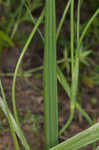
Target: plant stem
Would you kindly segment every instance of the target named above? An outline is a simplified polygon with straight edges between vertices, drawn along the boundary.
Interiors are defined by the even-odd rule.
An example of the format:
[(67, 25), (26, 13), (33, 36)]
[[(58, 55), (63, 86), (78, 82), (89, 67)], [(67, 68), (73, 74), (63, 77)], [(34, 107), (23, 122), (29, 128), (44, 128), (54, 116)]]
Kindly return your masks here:
[(12, 86), (12, 101), (14, 116), (16, 121), (19, 126), (19, 121), (17, 112), (16, 108), (15, 97), (15, 91), (16, 79), (19, 68), (23, 57), (32, 39), (36, 31), (42, 20), (44, 16), (44, 10), (43, 10), (40, 17), (39, 18), (31, 33), (30, 34), (30, 35), (22, 51), (17, 63), (14, 74)]

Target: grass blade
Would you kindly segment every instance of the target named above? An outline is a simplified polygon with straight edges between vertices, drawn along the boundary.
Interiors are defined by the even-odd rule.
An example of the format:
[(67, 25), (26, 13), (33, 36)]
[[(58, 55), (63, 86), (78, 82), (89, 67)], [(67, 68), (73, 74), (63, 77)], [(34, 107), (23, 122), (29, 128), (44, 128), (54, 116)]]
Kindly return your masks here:
[(70, 6), (71, 0), (69, 0), (68, 3), (67, 3), (62, 16), (57, 29), (56, 39), (58, 39), (61, 29), (67, 14), (68, 10)]
[(98, 140), (99, 140), (99, 123), (96, 123), (96, 124), (89, 128), (70, 138), (64, 142), (63, 142), (52, 148), (49, 150), (76, 150), (80, 149), (80, 148), (85, 146), (89, 144), (91, 144)]
[[(8, 107), (5, 96), (1, 82), (0, 80), (0, 85), (2, 96), (3, 94), (3, 100), (0, 96), (0, 106), (2, 110), (8, 119), (9, 124), (12, 136), (14, 144), (16, 150), (20, 150), (20, 149), (17, 139), (16, 135), (17, 134), (17, 135), (22, 143), (26, 150), (30, 150), (30, 148), (24, 136), (22, 131), (15, 121), (15, 120), (12, 115)], [(16, 132), (16, 134), (14, 133)]]
[(12, 127), (21, 141), (26, 150), (30, 150), (30, 149), (29, 145), (28, 145), (26, 140), (21, 129), (19, 128), (15, 121), (15, 120), (12, 115), (10, 111), (9, 112), (9, 109), (7, 113), (6, 107), (1, 97), (0, 98), (0, 106), (8, 119), (8, 114), (10, 118), (10, 124), (12, 124)]
[(45, 22), (45, 44), (44, 61), (44, 110), (45, 116), (44, 120), (45, 124), (45, 144), (46, 150), (54, 146), (58, 143), (58, 112), (57, 95), (57, 84), (56, 67), (56, 23), (55, 6), (55, 0), (46, 0), (46, 5)]
[[(60, 131), (59, 134), (60, 135), (63, 133), (70, 124), (72, 121), (74, 114), (75, 106), (76, 102), (75, 104), (76, 96), (77, 82), (78, 77), (76, 73), (75, 75), (76, 72), (74, 72), (74, 68), (75, 70), (74, 65), (74, 0), (71, 0), (71, 15), (70, 19), (71, 27), (71, 33), (70, 31), (71, 35), (70, 34), (71, 38), (71, 44), (70, 42), (71, 50), (71, 68), (72, 82), (72, 86), (70, 91), (71, 95), (68, 93), (70, 96), (70, 115), (66, 123)], [(76, 77), (76, 81), (75, 78), (74, 77)]]
[[(64, 75), (58, 66), (57, 67), (57, 77), (59, 82), (67, 94), (71, 101), (71, 90), (69, 85), (65, 77), (64, 76)], [(93, 122), (86, 112), (85, 112), (78, 102), (76, 100), (75, 105), (76, 109), (80, 112), (82, 116), (84, 116), (91, 126), (93, 123)], [(66, 125), (60, 130), (59, 135), (59, 136), (64, 132), (67, 127), (67, 125)], [(66, 124), (68, 124), (67, 121)]]
[(17, 150), (21, 150), (20, 149), (17, 139), (14, 128), (13, 127), (13, 123), (12, 125), (11, 119), (9, 113), (8, 105), (7, 104), (6, 99), (3, 88), (1, 81), (0, 79), (0, 83), (1, 95), (2, 93), (3, 101), (1, 97), (0, 98), (0, 106), (4, 113), (6, 112), (9, 124), (10, 128), (10, 130), (12, 137), (15, 149)]
[(44, 9), (43, 12), (42, 12), (40, 17), (39, 18), (32, 31), (23, 49), (17, 63), (14, 74), (12, 86), (12, 101), (14, 116), (16, 121), (19, 125), (19, 122), (16, 108), (15, 99), (15, 91), (16, 79), (19, 68), (23, 57), (32, 39), (34, 35), (38, 28), (38, 27), (40, 24), (44, 16)]
[(82, 41), (84, 38), (86, 34), (88, 29), (94, 20), (99, 14), (99, 8), (98, 8), (88, 22), (83, 31), (79, 40), (79, 44), (77, 45), (76, 56), (77, 58), (79, 55), (79, 51)]

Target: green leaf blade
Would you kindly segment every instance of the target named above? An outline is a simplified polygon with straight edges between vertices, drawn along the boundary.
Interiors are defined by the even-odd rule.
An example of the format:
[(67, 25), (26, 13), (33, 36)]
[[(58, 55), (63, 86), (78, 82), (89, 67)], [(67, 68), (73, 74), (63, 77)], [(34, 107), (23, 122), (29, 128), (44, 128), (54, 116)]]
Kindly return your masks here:
[(96, 124), (89, 128), (70, 138), (66, 141), (61, 143), (54, 147), (49, 150), (77, 150), (81, 148), (81, 147), (85, 147), (86, 145), (91, 144), (96, 141), (99, 140), (99, 123), (96, 123)]
[(46, 1), (46, 6), (45, 23), (45, 45), (44, 62), (44, 103), (45, 121), (45, 133), (46, 149), (48, 149), (53, 146), (57, 144), (58, 142), (58, 113), (57, 96), (57, 84), (56, 67), (56, 24), (55, 7), (55, 1), (53, 0), (50, 0)]

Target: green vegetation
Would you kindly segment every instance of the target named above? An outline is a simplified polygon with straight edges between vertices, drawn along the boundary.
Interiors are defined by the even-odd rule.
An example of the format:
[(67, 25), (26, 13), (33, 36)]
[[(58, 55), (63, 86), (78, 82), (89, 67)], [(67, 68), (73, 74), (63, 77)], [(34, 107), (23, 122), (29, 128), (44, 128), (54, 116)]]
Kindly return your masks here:
[[(97, 64), (94, 70), (89, 76), (81, 73), (84, 65), (87, 68), (89, 64), (94, 62), (88, 57), (93, 53), (93, 47), (91, 51), (90, 49), (91, 43), (87, 48), (86, 44), (89, 40), (89, 38), (93, 32), (93, 29), (95, 29), (95, 37), (97, 37), (97, 31), (99, 34), (99, 20), (97, 19), (99, 16), (99, 8), (95, 9), (95, 4), (94, 7), (94, 12), (87, 22), (86, 21), (84, 25), (80, 24), (81, 17), (81, 13), (80, 9), (84, 2), (80, 0), (76, 2), (73, 0), (68, 0), (60, 20), (57, 29), (56, 26), (56, 18), (57, 14), (55, 0), (45, 0), (45, 6), (43, 6), (43, 2), (40, 0), (33, 0), (35, 1), (27, 0), (21, 0), (19, 4), (13, 0), (14, 1), (7, 0), (3, 1), (1, 0), (0, 3), (1, 7), (5, 8), (4, 14), (1, 18), (0, 31), (0, 51), (1, 57), (5, 47), (15, 47), (14, 40), (18, 41), (17, 33), (19, 33), (19, 26), (25, 22), (32, 25), (33, 27), (32, 31), (26, 36), (21, 44), (23, 48), (17, 62), (16, 67), (14, 73), (0, 73), (0, 76), (13, 76), (12, 87), (12, 99), (13, 115), (8, 106), (5, 93), (2, 85), (2, 81), (0, 79), (0, 87), (1, 91), (0, 102), (0, 108), (4, 113), (8, 120), (10, 130), (12, 137), (15, 150), (21, 150), (18, 139), (19, 139), (26, 150), (31, 150), (30, 146), (27, 141), (21, 128), (21, 122), (20, 122), (16, 106), (15, 96), (16, 80), (18, 76), (23, 78), (27, 77), (32, 76), (32, 73), (43, 69), (44, 95), (44, 116), (45, 150), (76, 150), (89, 144), (95, 143), (99, 138), (99, 123), (93, 123), (95, 122), (87, 113), (82, 107), (78, 100), (80, 79), (89, 87), (93, 87), (94, 85), (99, 84), (98, 78), (99, 67)], [(31, 69), (27, 71), (20, 70), (23, 58), (36, 33), (38, 33), (44, 46), (44, 65), (36, 68)], [(59, 143), (59, 138), (67, 129), (72, 123), (75, 113), (76, 109), (88, 122), (91, 127), (85, 130), (61, 143)], [(70, 111), (69, 118), (66, 118), (66, 122), (60, 130), (58, 123), (58, 88), (57, 79), (64, 90), (70, 101)], [(70, 15), (69, 32), (70, 33), (69, 38), (63, 36), (62, 41), (63, 42), (59, 41), (62, 36), (60, 36), (65, 19), (67, 20), (67, 13)], [(63, 54), (63, 58), (57, 61), (57, 49), (58, 41), (64, 48)], [(32, 127), (33, 131), (35, 130), (37, 121), (40, 120), (29, 114), (24, 120), (24, 122), (28, 122), (30, 118), (34, 124)], [(41, 13), (39, 17), (31, 14), (35, 11), (40, 9)], [(39, 27), (41, 23), (44, 25), (44, 37)], [(96, 98), (93, 97), (91, 100), (92, 105), (96, 105)], [(73, 6), (77, 6), (76, 17), (75, 16), (75, 7)], [(93, 146), (95, 150), (99, 150), (99, 147)], [(95, 42), (92, 38), (91, 41), (95, 45), (96, 41)], [(65, 69), (66, 74), (67, 75), (63, 74)], [(84, 40), (85, 36), (88, 41)], [(15, 9), (14, 13), (11, 12)], [(23, 47), (22, 43), (25, 43)], [(9, 18), (7, 15), (8, 12)], [(98, 37), (97, 41), (99, 41)]]

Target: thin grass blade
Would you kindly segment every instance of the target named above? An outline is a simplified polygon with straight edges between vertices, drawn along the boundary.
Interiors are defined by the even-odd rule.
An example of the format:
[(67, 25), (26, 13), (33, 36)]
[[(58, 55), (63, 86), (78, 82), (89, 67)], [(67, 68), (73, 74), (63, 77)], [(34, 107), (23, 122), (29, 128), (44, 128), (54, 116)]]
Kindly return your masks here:
[[(12, 125), (11, 119), (9, 113), (8, 105), (7, 104), (6, 99), (3, 88), (1, 81), (0, 79), (0, 86), (1, 92), (3, 99), (3, 101), (1, 97), (0, 98), (0, 106), (3, 111), (4, 109), (5, 108), (8, 120), (10, 128), (10, 130), (12, 137), (14, 146), (16, 150), (20, 150), (20, 149), (17, 138), (15, 132), (14, 128), (13, 127), (13, 123)], [(1, 104), (2, 102), (3, 104), (4, 105)], [(4, 113), (5, 113), (5, 112), (4, 111)]]
[(71, 3), (71, 0), (69, 0), (67, 3), (62, 16), (57, 29), (56, 39), (58, 39), (61, 29), (67, 14), (69, 8)]
[(15, 97), (15, 93), (16, 79), (19, 68), (23, 57), (32, 39), (34, 35), (38, 28), (38, 27), (40, 24), (44, 16), (44, 10), (43, 10), (39, 18), (32, 31), (30, 34), (28, 39), (22, 51), (17, 63), (14, 74), (12, 86), (12, 102), (14, 115), (15, 119), (18, 124), (20, 124), (19, 121), (17, 112), (16, 108)]
[[(16, 133), (23, 145), (25, 149), (26, 150), (30, 150), (30, 148), (25, 138), (21, 129), (20, 129), (15, 121), (15, 120), (12, 115), (9, 109), (8, 110), (7, 112), (6, 106), (2, 98), (0, 96), (0, 106), (7, 118), (10, 117), (10, 123), (13, 129), (14, 129), (14, 133), (15, 131)], [(17, 150), (17, 149), (16, 148), (16, 150)], [(19, 150), (20, 150), (20, 149), (19, 148)]]

